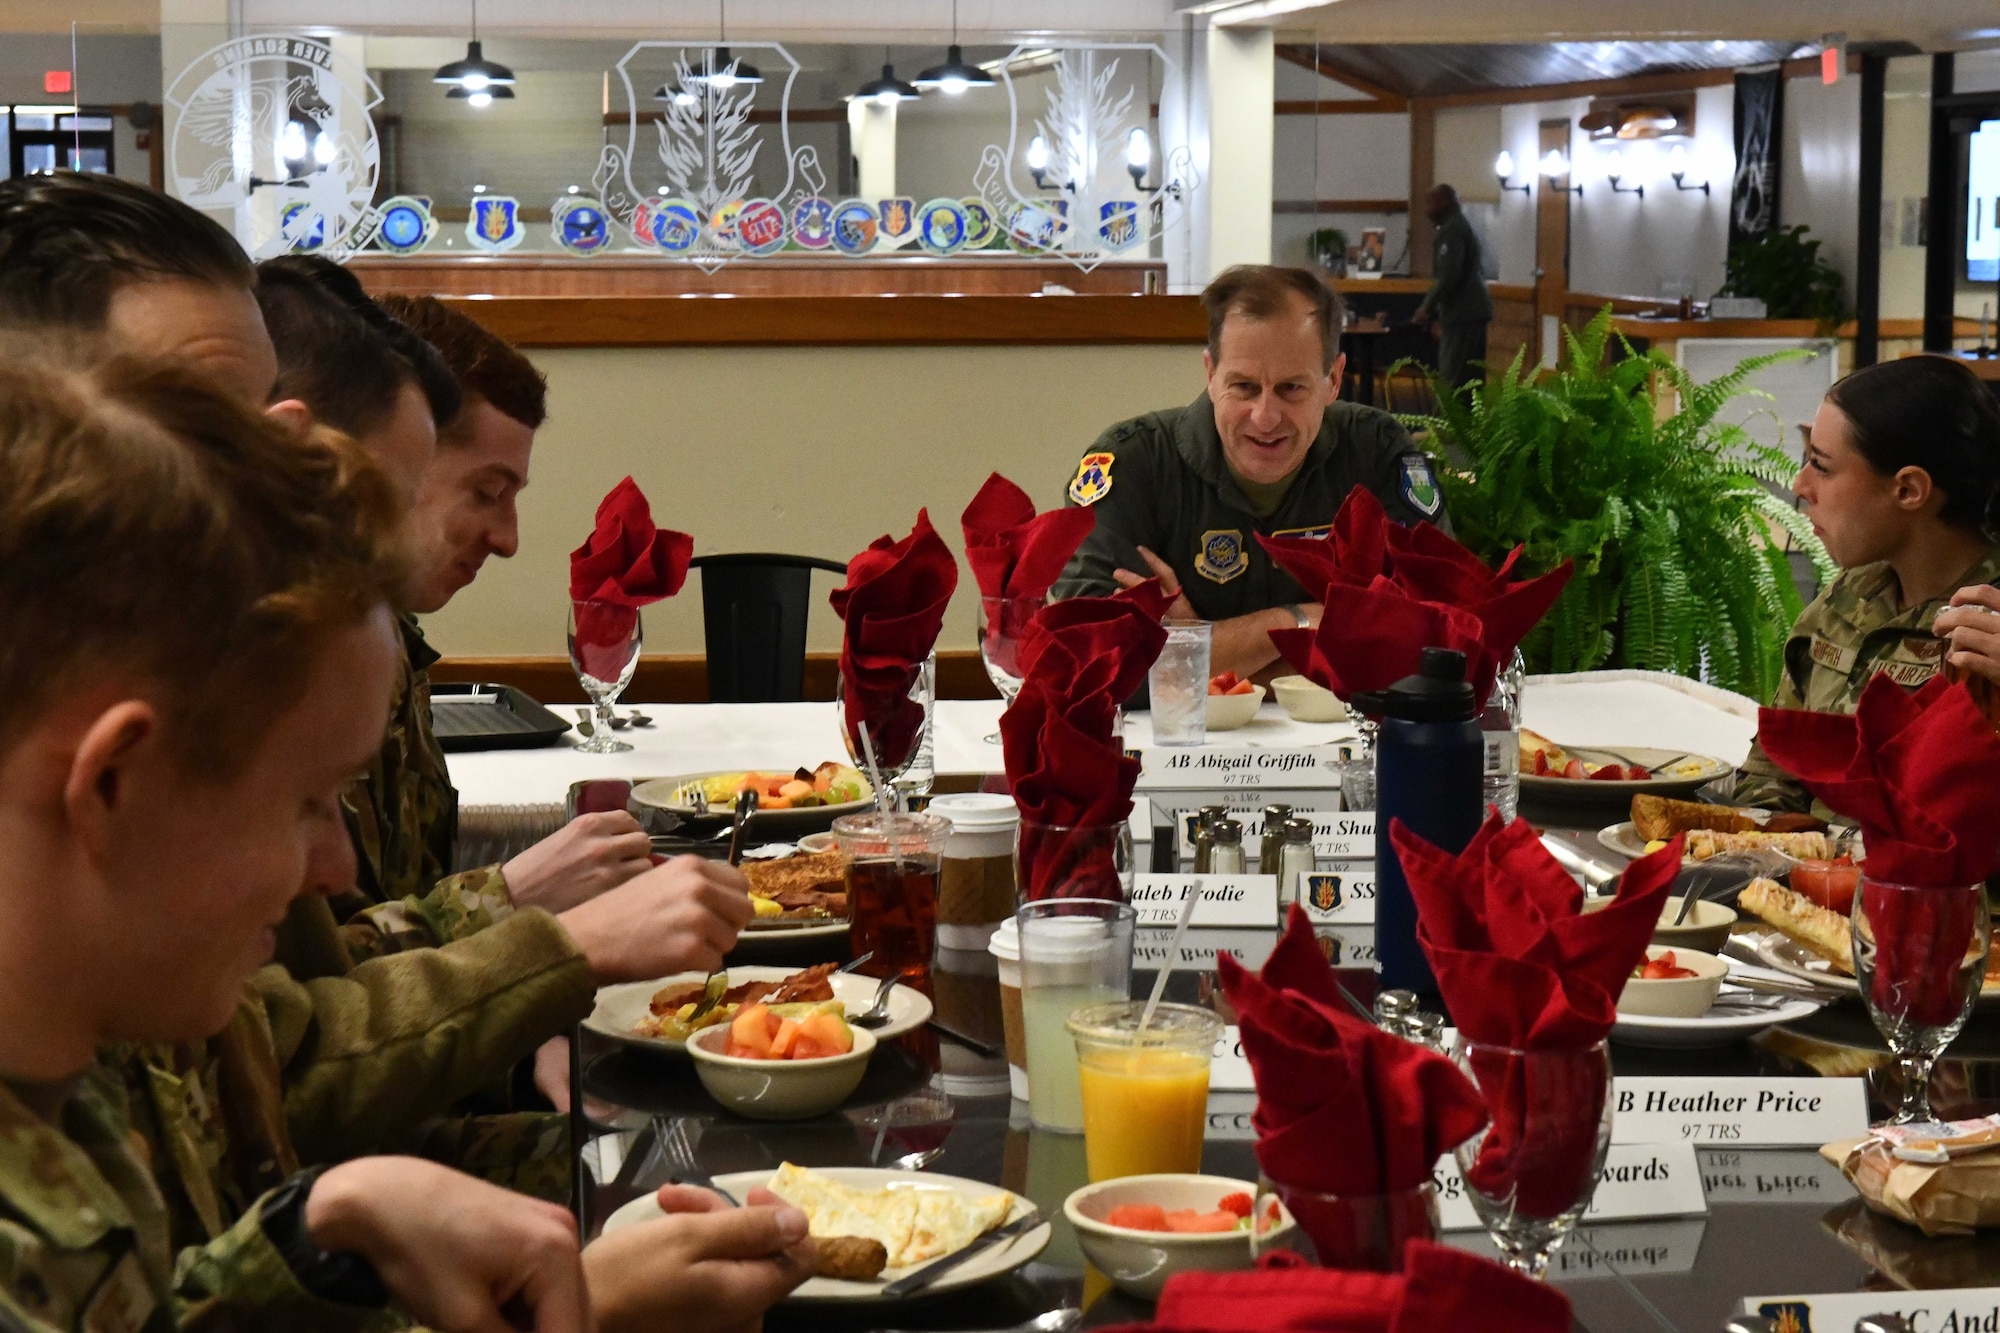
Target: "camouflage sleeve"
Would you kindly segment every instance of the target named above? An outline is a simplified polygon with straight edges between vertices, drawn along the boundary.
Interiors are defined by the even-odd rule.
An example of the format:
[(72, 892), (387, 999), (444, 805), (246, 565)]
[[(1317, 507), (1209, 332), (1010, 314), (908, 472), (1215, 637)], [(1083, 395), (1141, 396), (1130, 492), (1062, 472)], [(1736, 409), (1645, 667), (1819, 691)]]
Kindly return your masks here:
[(549, 1037), (564, 1033), (589, 1013), (596, 989), (587, 962), (562, 926), (545, 911), (523, 909), (488, 930), (446, 946), (369, 960), (346, 975), (299, 984), (280, 968), (266, 967), (252, 980), (270, 1017), (274, 1041), (284, 1069), (286, 1114), (301, 1161), (310, 1164), (366, 1153), (474, 1091), (500, 1079)]
[(206, 1245), (182, 1251), (176, 1262), (172, 1286), (179, 1328), (190, 1331), (293, 1327), (372, 1333), (408, 1327), (408, 1321), (392, 1310), (360, 1308), (328, 1301), (305, 1291), (263, 1228), (261, 1197), (222, 1235)]
[(502, 1187), (566, 1207), (571, 1206), (574, 1160), (570, 1152), (570, 1116), (548, 1110), (441, 1117), (418, 1126), (409, 1136), (386, 1146), (386, 1151), (405, 1152), (440, 1163)]
[[(1737, 804), (1785, 812), (1806, 813), (1812, 808), (1812, 797), (1802, 783), (1774, 763), (1766, 754), (1759, 741), (1754, 741), (1751, 750), (1742, 766), (1731, 797)], [(1805, 706), (1803, 697), (1791, 673), (1789, 669), (1781, 674), (1781, 681), (1771, 706), (1778, 709), (1800, 709)]]
[(369, 907), (357, 912), (340, 927), (340, 937), (349, 957), (357, 964), (368, 959), (423, 948), (432, 948), (471, 936), (510, 917), (515, 909), (500, 865), (496, 864), (452, 874), (438, 881), (428, 892)]

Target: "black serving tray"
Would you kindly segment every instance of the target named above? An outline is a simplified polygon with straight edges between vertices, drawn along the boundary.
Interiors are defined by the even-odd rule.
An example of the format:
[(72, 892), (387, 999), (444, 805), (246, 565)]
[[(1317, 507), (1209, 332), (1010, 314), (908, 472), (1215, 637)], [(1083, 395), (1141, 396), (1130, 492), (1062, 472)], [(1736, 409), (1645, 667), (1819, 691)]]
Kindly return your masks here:
[(431, 714), (433, 733), (444, 752), (534, 748), (551, 745), (570, 731), (571, 725), (521, 690), (506, 685), (482, 683), (438, 683), (431, 686)]

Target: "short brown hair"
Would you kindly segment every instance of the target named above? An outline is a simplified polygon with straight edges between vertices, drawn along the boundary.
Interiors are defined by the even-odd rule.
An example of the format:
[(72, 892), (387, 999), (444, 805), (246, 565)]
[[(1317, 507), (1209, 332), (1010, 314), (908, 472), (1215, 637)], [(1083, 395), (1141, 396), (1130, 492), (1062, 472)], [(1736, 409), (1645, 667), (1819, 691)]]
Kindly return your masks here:
[(1339, 354), (1339, 340), (1344, 321), (1344, 305), (1338, 293), (1310, 271), (1302, 268), (1243, 264), (1227, 268), (1204, 289), (1201, 298), (1208, 316), (1208, 348), (1211, 358), (1220, 359), (1220, 337), (1226, 316), (1233, 313), (1251, 320), (1270, 319), (1285, 312), (1294, 301), (1304, 301), (1320, 329), (1323, 348), (1323, 369), (1330, 370)]
[(546, 378), (519, 350), (468, 316), (429, 296), (386, 294), (378, 304), (434, 346), (457, 379), (463, 394), (483, 398), (501, 413), (532, 430), (540, 427), (546, 419)]
[(399, 509), (388, 481), (351, 440), (320, 429), (303, 438), (211, 386), (195, 372), (167, 362), (71, 355), (59, 366), (46, 350), (0, 347), (0, 646), (0, 753), (11, 747), (58, 694), (103, 677), (128, 678), (160, 707), (174, 752), (193, 773), (226, 779), (305, 689), (318, 646), (384, 603), (400, 572)]
[(435, 424), (441, 427), (460, 412), (461, 397), (455, 378), (432, 346), (373, 302), (351, 272), (318, 255), (285, 255), (258, 264), (256, 295), (280, 364), (274, 398), (302, 400), (319, 423), (358, 437), (374, 431), (394, 413), (398, 393), (405, 384), (414, 384), (425, 397)]

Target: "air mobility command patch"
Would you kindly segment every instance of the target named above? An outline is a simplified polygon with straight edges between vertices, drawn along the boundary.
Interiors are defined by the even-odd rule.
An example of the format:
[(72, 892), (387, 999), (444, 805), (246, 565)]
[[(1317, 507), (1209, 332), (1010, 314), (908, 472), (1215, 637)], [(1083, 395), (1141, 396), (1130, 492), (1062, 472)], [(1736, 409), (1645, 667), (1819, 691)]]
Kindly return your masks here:
[(1401, 460), (1401, 488), (1404, 499), (1414, 508), (1428, 517), (1435, 518), (1441, 506), (1441, 496), (1427, 458), (1420, 454), (1405, 454)]
[(1077, 473), (1068, 488), (1069, 498), (1080, 506), (1091, 506), (1110, 493), (1113, 484), (1112, 471), (1115, 455), (1105, 452), (1092, 452), (1082, 456)]
[(1237, 530), (1213, 530), (1203, 533), (1195, 562), (1197, 571), (1205, 578), (1218, 584), (1227, 583), (1247, 571), (1249, 561), (1241, 532)]

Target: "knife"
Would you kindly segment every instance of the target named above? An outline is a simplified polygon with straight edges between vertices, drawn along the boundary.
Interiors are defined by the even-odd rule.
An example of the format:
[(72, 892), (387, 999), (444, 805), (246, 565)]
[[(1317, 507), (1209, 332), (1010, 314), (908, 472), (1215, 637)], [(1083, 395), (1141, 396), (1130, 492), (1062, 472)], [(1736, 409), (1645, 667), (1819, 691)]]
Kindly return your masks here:
[(1035, 1210), (1021, 1218), (980, 1236), (964, 1248), (930, 1263), (884, 1287), (881, 1294), (890, 1297), (904, 1296), (929, 1286), (952, 1269), (994, 1245), (1032, 1230), (1043, 1223), (1039, 1211)]

